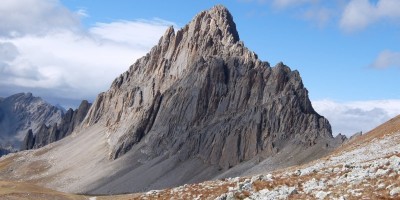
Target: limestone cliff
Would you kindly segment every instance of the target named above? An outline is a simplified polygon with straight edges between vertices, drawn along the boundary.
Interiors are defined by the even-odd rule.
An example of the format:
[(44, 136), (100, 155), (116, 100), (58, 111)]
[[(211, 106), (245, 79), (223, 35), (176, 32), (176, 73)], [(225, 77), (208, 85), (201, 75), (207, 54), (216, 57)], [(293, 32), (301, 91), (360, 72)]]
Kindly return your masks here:
[(145, 56), (132, 65), (129, 70), (116, 79), (109, 90), (99, 95), (90, 110), (84, 123), (88, 126), (99, 123), (104, 124), (109, 130), (108, 142), (111, 147), (110, 158), (115, 160), (137, 146), (150, 158), (162, 155), (178, 155), (181, 161), (194, 157), (200, 158), (205, 162), (227, 169), (260, 154), (267, 156), (278, 152), (292, 141), (296, 144), (306, 147), (315, 145), (319, 141), (332, 139), (330, 123), (315, 112), (308, 97), (308, 92), (304, 87), (299, 73), (281, 63), (271, 68), (268, 63), (260, 61), (256, 54), (247, 49), (239, 38), (233, 18), (224, 6), (216, 6), (210, 10), (201, 12), (187, 25), (175, 33), (172, 27), (168, 29), (155, 47)]

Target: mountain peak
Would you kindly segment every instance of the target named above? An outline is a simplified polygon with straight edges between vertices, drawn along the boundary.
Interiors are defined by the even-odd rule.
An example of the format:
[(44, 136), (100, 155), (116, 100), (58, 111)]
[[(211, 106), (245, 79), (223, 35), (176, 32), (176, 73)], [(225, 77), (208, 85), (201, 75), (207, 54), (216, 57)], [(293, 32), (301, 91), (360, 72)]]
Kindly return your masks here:
[(195, 31), (205, 31), (209, 34), (213, 36), (220, 36), (228, 41), (222, 41), (225, 42), (235, 43), (240, 40), (238, 32), (236, 28), (236, 25), (231, 14), (227, 8), (222, 5), (216, 5), (210, 9), (202, 12), (197, 15), (191, 22), (188, 26), (195, 26)]

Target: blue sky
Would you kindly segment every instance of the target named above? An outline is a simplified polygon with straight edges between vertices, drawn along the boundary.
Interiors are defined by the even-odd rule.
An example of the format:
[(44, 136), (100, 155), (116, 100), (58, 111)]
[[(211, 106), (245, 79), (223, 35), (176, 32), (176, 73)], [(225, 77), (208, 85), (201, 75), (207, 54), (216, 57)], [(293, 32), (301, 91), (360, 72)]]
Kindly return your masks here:
[(299, 70), (314, 106), (318, 112), (327, 117), (334, 127), (334, 132), (350, 134), (360, 130), (365, 131), (400, 113), (400, 93), (398, 89), (400, 70), (400, 1), (396, 0), (244, 0), (218, 1), (132, 1), (128, 0), (110, 1), (75, 0), (3, 0), (0, 9), (0, 96), (7, 96), (17, 92), (31, 92), (53, 103), (59, 103), (67, 107), (77, 105), (81, 99), (93, 100), (99, 92), (107, 90), (113, 79), (128, 68), (135, 60), (146, 53), (158, 40), (168, 26), (173, 25), (179, 29), (190, 21), (196, 14), (217, 4), (221, 4), (227, 7), (233, 15), (241, 39), (247, 47), (257, 53), (260, 59), (270, 62), (272, 66), (281, 61), (293, 69)]
[[(293, 5), (292, 1), (280, 6), (268, 1), (190, 1), (131, 1), (127, 0), (117, 1), (105, 1), (101, 2), (86, 0), (63, 0), (62, 2), (71, 10), (84, 10), (89, 15), (82, 20), (84, 26), (89, 27), (98, 22), (112, 22), (118, 20), (125, 20), (150, 19), (158, 18), (176, 23), (179, 28), (190, 21), (196, 13), (209, 8), (216, 4), (223, 4), (230, 10), (234, 17), (241, 38), (249, 48), (257, 53), (262, 60), (268, 61), (273, 65), (280, 61), (300, 71), (312, 99), (332, 99), (342, 101), (388, 99), (400, 99), (400, 94), (398, 88), (400, 69), (400, 64), (383, 69), (376, 69), (371, 66), (380, 54), (385, 51), (400, 52), (400, 15), (391, 19), (384, 18), (358, 29), (350, 30), (341, 27), (340, 22), (347, 1), (304, 1)], [(326, 17), (312, 16), (312, 12), (318, 13), (320, 9), (326, 11)], [(376, 1), (370, 1), (371, 5), (376, 6)]]

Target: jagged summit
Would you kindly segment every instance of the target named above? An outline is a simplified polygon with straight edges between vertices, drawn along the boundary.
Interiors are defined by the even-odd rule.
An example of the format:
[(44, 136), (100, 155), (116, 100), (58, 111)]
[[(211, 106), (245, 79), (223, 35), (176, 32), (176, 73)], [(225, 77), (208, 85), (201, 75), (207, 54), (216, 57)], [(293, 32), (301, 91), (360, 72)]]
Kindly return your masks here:
[(201, 25), (202, 30), (207, 30), (208, 26), (209, 27), (208, 31), (211, 33), (215, 33), (222, 35), (223, 38), (226, 37), (228, 41), (234, 43), (238, 42), (240, 40), (233, 17), (227, 8), (222, 5), (217, 5), (207, 11), (204, 11), (200, 13), (194, 18), (190, 24), (194, 23), (197, 25)]
[[(203, 11), (196, 15), (191, 22), (178, 31), (183, 32), (190, 30), (190, 31), (199, 33), (198, 35), (194, 34), (191, 36), (197, 36), (193, 39), (204, 39), (204, 36), (209, 35), (215, 36), (219, 35), (223, 42), (228, 43), (235, 43), (240, 40), (239, 35), (237, 31), (235, 21), (234, 23), (233, 18), (228, 9), (222, 5), (217, 5), (209, 10)], [(173, 25), (166, 30), (163, 38), (170, 37), (174, 34), (174, 30)], [(176, 35), (180, 35), (179, 33)]]

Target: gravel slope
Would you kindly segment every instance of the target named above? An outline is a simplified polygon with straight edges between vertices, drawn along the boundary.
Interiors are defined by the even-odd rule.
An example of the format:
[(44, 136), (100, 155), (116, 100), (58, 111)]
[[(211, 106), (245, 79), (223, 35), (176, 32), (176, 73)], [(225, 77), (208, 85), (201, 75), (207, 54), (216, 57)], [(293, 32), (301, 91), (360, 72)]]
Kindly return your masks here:
[(172, 198), (179, 199), (258, 199), (351, 199), (400, 199), (400, 115), (361, 137), (356, 141), (349, 144), (345, 145), (330, 156), (317, 160), (305, 165), (288, 168), (271, 173), (245, 177), (230, 178), (216, 181), (205, 182), (198, 184), (186, 185), (176, 188), (158, 191), (152, 191), (142, 194), (137, 199), (168, 199)]

